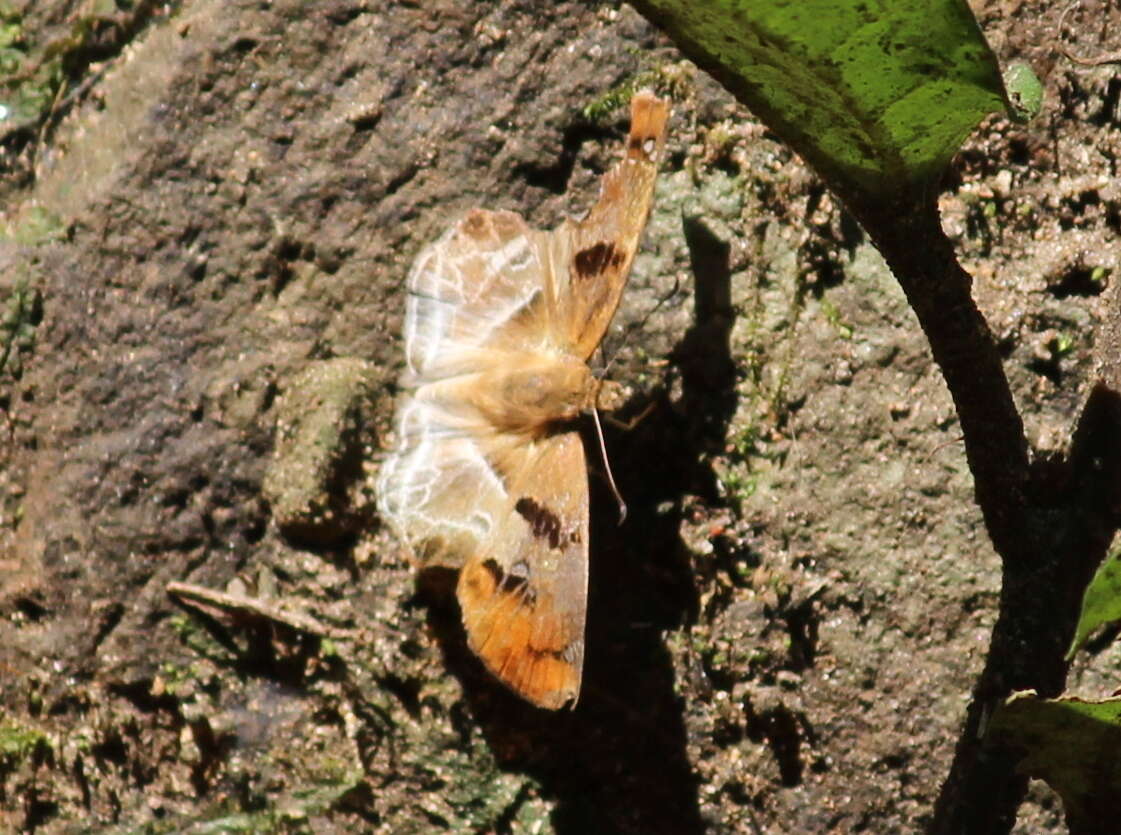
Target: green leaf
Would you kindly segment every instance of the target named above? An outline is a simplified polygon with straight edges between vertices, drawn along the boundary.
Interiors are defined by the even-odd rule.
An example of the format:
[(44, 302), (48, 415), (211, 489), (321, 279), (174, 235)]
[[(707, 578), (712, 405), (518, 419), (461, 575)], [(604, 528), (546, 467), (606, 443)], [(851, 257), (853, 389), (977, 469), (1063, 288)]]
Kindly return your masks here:
[(1095, 702), (1071, 698), (1042, 700), (1033, 690), (1014, 694), (994, 712), (988, 731), (989, 740), (1023, 750), (1024, 755), (1018, 766), (1020, 772), (1045, 781), (1062, 797), (1071, 832), (1096, 831), (1093, 826), (1105, 820), (1116, 820), (1121, 809), (1121, 698)]
[(1121, 621), (1121, 548), (1114, 548), (1102, 563), (1087, 587), (1083, 598), (1081, 611), (1073, 640), (1066, 656), (1067, 661), (1071, 660), (1076, 652), (1083, 646), (1091, 633), (1100, 627), (1115, 622)]
[(964, 0), (635, 0), (634, 6), (661, 26), (687, 55), (724, 84), (823, 175), (844, 196), (853, 189), (865, 200), (885, 200), (926, 191), (980, 120), (989, 113), (1008, 109), (998, 65)]

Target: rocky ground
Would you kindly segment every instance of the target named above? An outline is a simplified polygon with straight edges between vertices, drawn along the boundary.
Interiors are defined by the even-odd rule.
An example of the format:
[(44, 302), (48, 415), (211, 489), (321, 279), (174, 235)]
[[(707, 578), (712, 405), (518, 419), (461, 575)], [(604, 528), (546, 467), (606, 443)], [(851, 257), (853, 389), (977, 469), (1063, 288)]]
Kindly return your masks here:
[[(901, 292), (857, 227), (797, 158), (628, 6), (570, 3), (219, 2), (139, 3), (122, 12), (65, 0), (21, 1), (0, 14), (23, 27), (19, 50), (80, 42), (72, 84), (34, 128), (0, 124), (0, 298), (7, 310), (0, 416), (0, 830), (210, 831), (891, 833), (917, 831), (929, 817), (995, 617), (1000, 569), (975, 508), (953, 406)], [(623, 525), (593, 457), (591, 596), (584, 691), (576, 711), (546, 715), (498, 687), (465, 650), (445, 577), (417, 578), (372, 508), (371, 484), (390, 428), (407, 267), (418, 250), (470, 206), (514, 209), (542, 227), (588, 206), (626, 131), (625, 89), (637, 82), (673, 97), (674, 114), (654, 211), (622, 308), (604, 345), (613, 378), (630, 386), (624, 417), (650, 411), (633, 429), (607, 428), (606, 447), (630, 513)], [(1117, 8), (1084, 0), (1059, 27), (1062, 5), (1011, 0), (975, 8), (1000, 60), (1027, 58), (1047, 85), (1043, 113), (1029, 126), (990, 119), (957, 158), (942, 200), (945, 220), (995, 332), (1034, 444), (1060, 450), (1086, 393), (1103, 290), (1119, 271), (1121, 86), (1115, 65), (1084, 66), (1068, 58), (1116, 50)], [(1114, 689), (1121, 651), (1101, 649), (1071, 677), (1076, 691), (1093, 697)], [(1058, 799), (1036, 784), (1016, 832), (1064, 832)]]

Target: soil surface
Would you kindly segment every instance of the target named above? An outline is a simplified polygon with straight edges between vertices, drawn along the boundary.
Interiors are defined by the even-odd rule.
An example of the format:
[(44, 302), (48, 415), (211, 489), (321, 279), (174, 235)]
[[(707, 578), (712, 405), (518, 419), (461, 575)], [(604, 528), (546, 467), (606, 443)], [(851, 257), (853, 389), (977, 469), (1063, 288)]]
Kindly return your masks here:
[[(95, 40), (45, 125), (3, 133), (0, 301), (20, 313), (0, 383), (0, 831), (216, 831), (585, 833), (895, 833), (921, 830), (945, 774), (996, 612), (1000, 570), (975, 506), (953, 407), (904, 296), (863, 234), (800, 161), (628, 6), (574, 3), (187, 0), (170, 8), (144, 2), (94, 21)], [(629, 513), (623, 525), (594, 454), (590, 607), (584, 689), (576, 710), (551, 714), (526, 706), (493, 681), (466, 650), (446, 577), (418, 578), (375, 514), (371, 487), (389, 431), (401, 352), (404, 277), (416, 252), (471, 206), (517, 210), (544, 228), (589, 205), (626, 132), (625, 88), (648, 84), (674, 100), (669, 139), (651, 223), (605, 349), (612, 378), (630, 386), (623, 418), (645, 415), (633, 428), (606, 427), (606, 447)], [(1116, 5), (1083, 0), (1058, 31), (1063, 4), (1009, 0), (975, 8), (999, 59), (1026, 58), (1047, 85), (1043, 113), (1026, 127), (993, 116), (958, 155), (942, 201), (945, 221), (998, 338), (1033, 444), (1061, 451), (1087, 390), (1103, 289), (1119, 275), (1121, 84), (1116, 65), (1084, 66), (1061, 54), (1100, 55), (1121, 26)], [(72, 39), (91, 3), (16, 2), (27, 45)], [(1121, 652), (1101, 648), (1071, 676), (1074, 692), (1097, 697), (1115, 688)], [(1016, 832), (1064, 832), (1060, 802), (1035, 783)]]

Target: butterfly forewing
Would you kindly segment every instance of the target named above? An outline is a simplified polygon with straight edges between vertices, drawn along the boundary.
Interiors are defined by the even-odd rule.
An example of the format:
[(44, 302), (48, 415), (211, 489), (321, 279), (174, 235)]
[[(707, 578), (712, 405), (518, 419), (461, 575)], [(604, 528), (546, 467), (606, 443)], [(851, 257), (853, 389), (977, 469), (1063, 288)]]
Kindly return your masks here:
[(587, 360), (602, 339), (618, 306), (652, 204), (657, 168), (664, 146), (668, 104), (649, 93), (638, 93), (631, 101), (631, 130), (628, 136), (625, 157), (604, 176), (598, 200), (586, 217), (578, 223), (568, 221), (555, 234), (566, 234), (571, 254), (566, 284), (558, 290), (565, 334), (576, 355)]
[(412, 385), (480, 371), (486, 366), (504, 360), (495, 354), (525, 352), (545, 338), (550, 308), (554, 306), (540, 247), (541, 233), (533, 230), (514, 212), (474, 209), (419, 255), (408, 277), (405, 328), (406, 359)]

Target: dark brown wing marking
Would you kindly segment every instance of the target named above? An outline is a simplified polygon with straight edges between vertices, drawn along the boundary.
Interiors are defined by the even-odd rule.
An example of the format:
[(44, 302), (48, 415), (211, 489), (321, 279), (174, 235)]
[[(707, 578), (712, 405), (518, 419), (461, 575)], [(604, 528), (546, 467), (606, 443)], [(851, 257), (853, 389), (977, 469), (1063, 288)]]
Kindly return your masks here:
[(579, 531), (574, 529), (566, 533), (560, 518), (549, 508), (528, 497), (522, 497), (515, 503), (515, 510), (529, 524), (531, 532), (536, 538), (546, 540), (551, 548), (555, 550), (567, 544), (579, 543), (580, 539)]
[(574, 265), (577, 278), (586, 280), (600, 276), (607, 268), (619, 268), (626, 259), (626, 253), (610, 242), (601, 241), (576, 253), (574, 257)]

